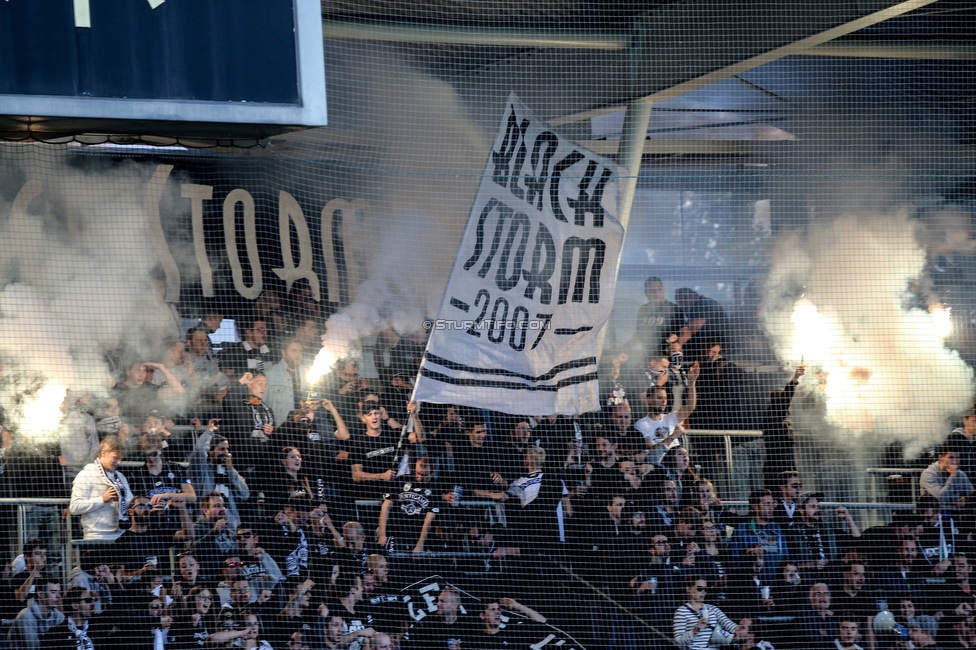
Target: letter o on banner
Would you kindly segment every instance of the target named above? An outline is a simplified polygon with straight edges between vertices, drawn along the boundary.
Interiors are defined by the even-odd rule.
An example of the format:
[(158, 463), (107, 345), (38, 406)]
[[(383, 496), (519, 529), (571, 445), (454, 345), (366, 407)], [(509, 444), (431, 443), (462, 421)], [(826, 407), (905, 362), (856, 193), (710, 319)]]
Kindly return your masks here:
[[(262, 271), (260, 263), (255, 224), (255, 206), (253, 198), (247, 191), (239, 188), (231, 191), (224, 200), (223, 209), (224, 240), (228, 259), (231, 266), (234, 285), (239, 294), (250, 300), (256, 300), (262, 291)], [(246, 286), (238, 252), (236, 232), (236, 213), (238, 203), (242, 204), (243, 209), (246, 252), (251, 269), (252, 283), (251, 287)]]

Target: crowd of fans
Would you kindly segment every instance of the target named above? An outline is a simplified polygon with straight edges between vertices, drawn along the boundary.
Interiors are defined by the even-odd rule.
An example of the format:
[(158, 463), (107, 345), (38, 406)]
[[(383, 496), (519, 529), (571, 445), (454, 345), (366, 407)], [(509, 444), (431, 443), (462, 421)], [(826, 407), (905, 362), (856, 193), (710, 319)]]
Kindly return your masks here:
[[(289, 322), (259, 314), (239, 322), (243, 341), (214, 351), (210, 339), (223, 317), (215, 310), (180, 338), (165, 342), (157, 360), (119, 357), (120, 378), (110, 397), (68, 393), (53, 473), (34, 472), (37, 495), (65, 496), (85, 541), (66, 585), (49, 558), (60, 546), (58, 507), (34, 506), (26, 527), (37, 534), (3, 570), (0, 597), (11, 649), (133, 647), (157, 650), (214, 647), (300, 649), (475, 648), (529, 647), (517, 633), (501, 634), (511, 617), (560, 626), (587, 648), (706, 648), (728, 643), (740, 648), (968, 648), (976, 644), (976, 593), (970, 583), (974, 516), (965, 504), (976, 476), (976, 412), (970, 410), (921, 477), (922, 494), (914, 511), (895, 511), (892, 523), (862, 531), (845, 507), (823, 516), (820, 492), (805, 491), (795, 465), (789, 410), (803, 365), (757, 409), (746, 412), (736, 367), (723, 358), (729, 326), (718, 304), (687, 289), (677, 291), (677, 306), (665, 301), (660, 280), (649, 278), (636, 336), (608, 357), (601, 380), (605, 409), (574, 419), (543, 414), (513, 415), (410, 401), (411, 385), (424, 350), (424, 336), (401, 337), (389, 330), (378, 337), (373, 360), (380, 378), (366, 380), (354, 359), (342, 359), (322, 381), (309, 387), (307, 371), (322, 329), (314, 315)], [(682, 446), (682, 430), (690, 427), (763, 430), (764, 437), (735, 440), (733, 477), (711, 445)], [(433, 574), (483, 597), (476, 603), (454, 588), (442, 588), (419, 617), (403, 588)], [(748, 511), (735, 512), (718, 498), (716, 482), (730, 495), (747, 497)], [(876, 631), (872, 621), (882, 611), (891, 612), (890, 631)], [(16, 446), (8, 433), (2, 449)]]

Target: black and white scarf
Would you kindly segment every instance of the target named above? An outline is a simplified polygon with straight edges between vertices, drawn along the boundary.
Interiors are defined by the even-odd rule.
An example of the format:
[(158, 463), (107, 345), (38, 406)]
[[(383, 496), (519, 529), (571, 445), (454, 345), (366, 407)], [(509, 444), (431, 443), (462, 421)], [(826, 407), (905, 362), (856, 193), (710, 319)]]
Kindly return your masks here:
[(86, 620), (82, 628), (78, 628), (72, 617), (67, 617), (66, 622), (69, 631), (76, 637), (76, 646), (78, 650), (94, 650), (93, 642), (87, 633), (89, 625), (89, 622)]
[(129, 516), (128, 511), (128, 507), (132, 497), (131, 492), (119, 471), (112, 472), (110, 476), (99, 460), (95, 460), (94, 465), (100, 476), (104, 484), (114, 488), (119, 498), (119, 517), (120, 521), (128, 521)]

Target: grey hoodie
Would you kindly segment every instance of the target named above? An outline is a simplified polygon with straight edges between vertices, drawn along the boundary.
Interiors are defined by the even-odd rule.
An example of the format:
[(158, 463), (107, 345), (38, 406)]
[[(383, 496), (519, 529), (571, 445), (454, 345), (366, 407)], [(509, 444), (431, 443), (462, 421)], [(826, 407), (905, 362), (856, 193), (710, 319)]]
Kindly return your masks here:
[(47, 618), (43, 617), (39, 606), (34, 599), (30, 599), (26, 608), (20, 611), (16, 617), (7, 637), (9, 646), (15, 650), (39, 650), (41, 637), (53, 627), (62, 623), (65, 619), (64, 614), (57, 609), (52, 609)]

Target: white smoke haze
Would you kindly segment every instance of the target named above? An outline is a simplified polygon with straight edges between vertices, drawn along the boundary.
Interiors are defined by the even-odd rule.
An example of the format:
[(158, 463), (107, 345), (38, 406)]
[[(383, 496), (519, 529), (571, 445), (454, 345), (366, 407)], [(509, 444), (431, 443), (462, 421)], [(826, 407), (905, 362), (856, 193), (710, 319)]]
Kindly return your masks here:
[(909, 283), (922, 279), (927, 251), (916, 241), (917, 225), (905, 211), (883, 214), (852, 214), (812, 221), (803, 229), (781, 234), (771, 253), (763, 320), (781, 358), (792, 366), (804, 360), (810, 369), (804, 381), (822, 403), (828, 427), (820, 427), (842, 445), (860, 445), (902, 441), (908, 458), (943, 440), (948, 420), (959, 415), (972, 400), (973, 371), (956, 352), (945, 347), (939, 326), (939, 316), (910, 305)]
[(159, 261), (151, 241), (144, 204), (145, 184), (153, 169), (149, 166), (134, 164), (89, 173), (70, 164), (71, 151), (64, 147), (33, 144), (1, 146), (5, 164), (0, 174), (0, 191), (10, 200), (0, 205), (0, 357), (4, 361), (5, 380), (0, 388), (0, 403), (8, 417), (7, 425), (31, 436), (50, 429), (50, 418), (60, 416), (58, 395), (67, 389), (104, 395), (112, 382), (103, 352), (123, 347), (148, 360), (167, 330), (169, 311), (153, 291), (149, 272)]
[(67, 333), (50, 313), (35, 289), (27, 284), (11, 284), (0, 293), (0, 356), (5, 362), (4, 372), (9, 376), (17, 378), (15, 393), (3, 395), (5, 411), (12, 420), (24, 423), (33, 433), (42, 434), (56, 430), (61, 416), (60, 408), (69, 386), (75, 383), (76, 374), (70, 351), (65, 342), (68, 338)]
[[(811, 88), (789, 129), (798, 139), (789, 148), (771, 156), (770, 201), (773, 232), (767, 256), (769, 272), (760, 315), (779, 356), (791, 368), (803, 358), (809, 365), (790, 412), (797, 435), (799, 469), (805, 474), (806, 487), (825, 491), (830, 499), (868, 501), (871, 479), (865, 469), (893, 459), (889, 454), (900, 445), (907, 460), (942, 441), (973, 396), (973, 372), (956, 353), (944, 347), (938, 316), (928, 312), (939, 303), (930, 293), (932, 284), (925, 265), (944, 252), (972, 252), (971, 217), (942, 207), (942, 198), (962, 174), (972, 173), (975, 161), (948, 113), (920, 106), (912, 93), (851, 81), (850, 68), (836, 61), (834, 74), (822, 74), (820, 86)], [(799, 336), (792, 319), (801, 295), (810, 302), (799, 304)]]
[(328, 43), (330, 102), (356, 108), (333, 118), (332, 126), (352, 130), (365, 139), (365, 149), (372, 153), (361, 162), (375, 169), (367, 228), (371, 234), (367, 278), (356, 290), (352, 303), (328, 320), (322, 348), (314, 363), (311, 378), (327, 373), (337, 358), (360, 355), (370, 337), (390, 327), (401, 336), (422, 331), (424, 318), (436, 315), (490, 147), (490, 134), (485, 134), (465, 117), (465, 110), (451, 86), (428, 75), (407, 63), (401, 49), (374, 44)]

